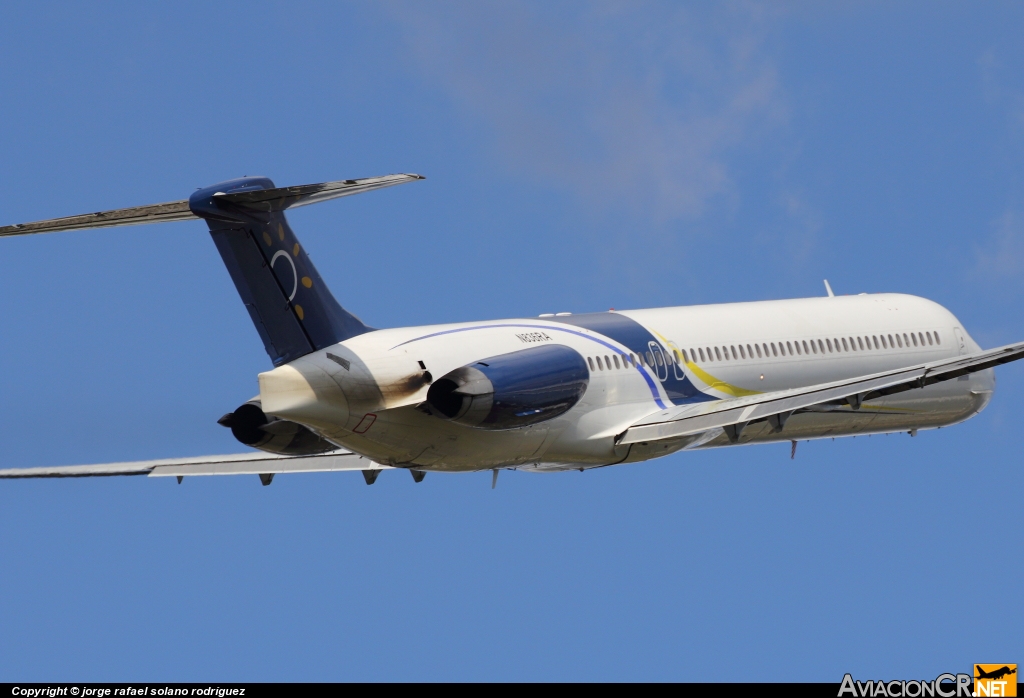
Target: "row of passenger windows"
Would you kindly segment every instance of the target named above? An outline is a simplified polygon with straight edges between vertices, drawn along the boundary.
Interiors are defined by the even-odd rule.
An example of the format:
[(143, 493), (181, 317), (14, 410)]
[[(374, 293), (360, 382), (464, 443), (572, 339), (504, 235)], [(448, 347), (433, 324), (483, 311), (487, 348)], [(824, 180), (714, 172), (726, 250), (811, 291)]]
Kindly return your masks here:
[[(939, 333), (930, 331), (864, 336), (801, 340), (755, 344), (703, 347), (678, 350), (684, 363), (692, 361), (707, 362), (802, 355), (852, 352), (941, 345)], [(664, 358), (661, 351), (643, 353), (590, 357), (586, 358), (591, 370), (609, 370), (632, 367), (639, 365), (650, 367), (679, 363), (680, 358), (670, 351)]]
[(591, 371), (595, 370), (610, 370), (640, 366), (652, 367), (665, 365), (666, 361), (670, 365), (679, 363), (679, 359), (671, 354), (665, 355), (661, 352), (653, 353), (647, 350), (646, 354), (642, 353), (614, 354), (610, 356), (587, 357)]
[(691, 349), (687, 358), (686, 350), (682, 350), (684, 360), (707, 362), (785, 356), (851, 352), (939, 345), (941, 341), (938, 333), (929, 331), (866, 336), (800, 340), (772, 343), (721, 346)]

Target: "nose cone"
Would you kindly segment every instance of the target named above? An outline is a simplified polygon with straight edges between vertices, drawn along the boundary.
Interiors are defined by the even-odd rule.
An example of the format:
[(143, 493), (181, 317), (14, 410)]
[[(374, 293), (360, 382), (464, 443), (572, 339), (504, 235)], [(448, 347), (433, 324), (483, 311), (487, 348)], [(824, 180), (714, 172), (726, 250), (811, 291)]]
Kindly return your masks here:
[(310, 361), (300, 359), (259, 375), (260, 397), (264, 413), (322, 429), (328, 429), (345, 425), (349, 412), (347, 402), (338, 384), (327, 374)]

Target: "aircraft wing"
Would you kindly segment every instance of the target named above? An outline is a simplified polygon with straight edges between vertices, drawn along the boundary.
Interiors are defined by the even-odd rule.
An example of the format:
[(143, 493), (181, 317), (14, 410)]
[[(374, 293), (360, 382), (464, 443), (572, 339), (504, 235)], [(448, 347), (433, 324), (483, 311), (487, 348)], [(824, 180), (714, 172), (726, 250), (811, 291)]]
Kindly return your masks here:
[(945, 381), (1002, 364), (1024, 358), (1024, 343), (1017, 343), (978, 353), (860, 377), (811, 386), (679, 407), (651, 415), (631, 426), (620, 436), (619, 443), (627, 444), (668, 439), (702, 433), (714, 428), (723, 428), (731, 441), (736, 441), (743, 428), (751, 422), (768, 420), (778, 430), (792, 412), (817, 406), (847, 404), (854, 409), (859, 409), (862, 403), (889, 395)]
[(152, 477), (212, 475), (257, 474), (264, 476), (282, 473), (344, 471), (375, 471), (389, 468), (347, 451), (340, 450), (322, 454), (307, 456), (282, 456), (264, 453), (252, 453), (102, 464), (8, 469), (0, 470), (0, 479), (29, 478), (118, 476), (141, 475)]

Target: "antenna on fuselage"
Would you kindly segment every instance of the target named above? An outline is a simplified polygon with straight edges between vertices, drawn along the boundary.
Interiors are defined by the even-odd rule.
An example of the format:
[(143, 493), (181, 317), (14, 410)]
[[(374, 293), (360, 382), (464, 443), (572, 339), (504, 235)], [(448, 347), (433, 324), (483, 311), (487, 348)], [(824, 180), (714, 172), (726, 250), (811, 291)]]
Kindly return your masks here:
[(832, 289), (827, 279), (825, 279), (824, 282), (828, 297), (834, 297), (834, 294)]

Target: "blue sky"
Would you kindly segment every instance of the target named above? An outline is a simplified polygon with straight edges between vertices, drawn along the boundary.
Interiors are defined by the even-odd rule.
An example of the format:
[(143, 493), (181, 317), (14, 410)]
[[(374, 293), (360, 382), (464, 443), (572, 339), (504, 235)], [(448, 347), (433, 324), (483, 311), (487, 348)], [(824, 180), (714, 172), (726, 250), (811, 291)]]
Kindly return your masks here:
[[(185, 198), (196, 188), (239, 175), (266, 174), (282, 185), (413, 171), (427, 181), (293, 212), (292, 224), (341, 303), (376, 327), (628, 308), (822, 295), (825, 277), (838, 293), (901, 292), (927, 296), (950, 308), (984, 347), (1024, 339), (1024, 20), (1020, 4), (886, 3), (443, 3), (33, 4), (6, 7), (0, 29), (0, 224)], [(281, 476), (265, 489), (255, 477), (154, 481), (142, 478), (17, 482), (0, 485), (0, 680), (839, 680), (846, 671), (860, 678), (929, 678), (979, 662), (1022, 662), (1020, 497), (1023, 365), (999, 368), (996, 398), (983, 414), (963, 425), (926, 433), (803, 443), (791, 462), (787, 444), (683, 454), (644, 464), (558, 475), (505, 473), (491, 492), (490, 474), (432, 475), (416, 486), (405, 473), (386, 473), (369, 489), (357, 474)], [(202, 224), (181, 223), (1, 240), (0, 468), (229, 453), (241, 449), (214, 420), (258, 392), (255, 376), (270, 364)]]

